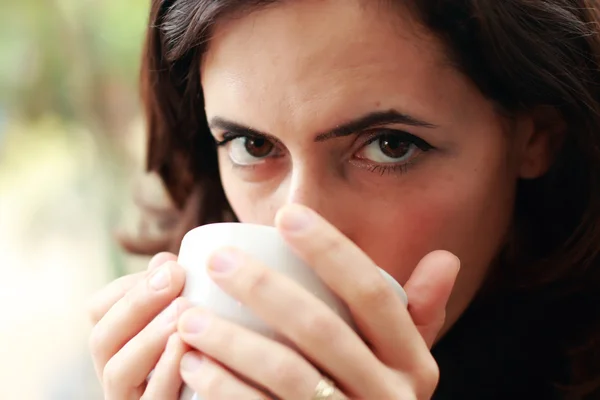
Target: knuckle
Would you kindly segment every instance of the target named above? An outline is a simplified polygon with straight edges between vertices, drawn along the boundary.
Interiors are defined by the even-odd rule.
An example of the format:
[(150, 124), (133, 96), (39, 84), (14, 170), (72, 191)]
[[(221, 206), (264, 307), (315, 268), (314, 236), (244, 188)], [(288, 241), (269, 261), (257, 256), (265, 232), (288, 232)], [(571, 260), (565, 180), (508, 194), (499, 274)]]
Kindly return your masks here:
[(99, 358), (103, 352), (103, 351), (106, 346), (106, 336), (104, 330), (97, 326), (93, 328), (88, 340), (88, 346), (92, 355), (95, 359)]
[(272, 378), (279, 386), (288, 389), (286, 390), (301, 388), (306, 383), (301, 370), (301, 366), (297, 357), (292, 354), (286, 352), (274, 360), (273, 363), (270, 367), (268, 372)]
[(105, 302), (103, 298), (105, 294), (104, 290), (94, 294), (88, 301), (86, 305), (86, 312), (92, 325), (95, 325), (104, 317), (105, 313), (111, 308), (105, 306)]
[[(94, 325), (102, 319), (106, 313), (116, 302), (127, 294), (135, 284), (141, 280), (142, 276), (138, 274), (134, 274), (121, 277), (113, 281), (107, 286), (94, 294), (88, 302), (86, 308), (87, 314)], [(108, 304), (111, 298), (114, 303)]]
[(246, 285), (247, 291), (249, 295), (253, 295), (265, 290), (263, 289), (268, 285), (271, 280), (271, 274), (269, 270), (265, 268), (261, 268), (249, 277), (246, 281)]
[(241, 351), (247, 344), (234, 330), (232, 330), (228, 324), (224, 325), (216, 323), (211, 325), (203, 332), (204, 340), (210, 342), (210, 346), (216, 348), (234, 348)]
[(329, 254), (338, 254), (344, 251), (344, 243), (341, 238), (331, 233), (326, 233), (312, 241), (313, 245), (309, 248), (307, 256), (309, 263), (315, 263), (318, 259), (322, 259), (324, 255)]
[(123, 308), (123, 312), (127, 314), (133, 313), (148, 306), (149, 297), (145, 295), (149, 292), (144, 288), (144, 290), (132, 290), (128, 292), (123, 296), (122, 300)]
[(330, 341), (335, 339), (337, 335), (337, 330), (336, 319), (324, 312), (314, 312), (308, 314), (301, 322), (299, 327), (300, 333), (299, 331), (300, 336), (309, 339), (314, 342), (321, 342), (330, 343)]
[(119, 383), (122, 382), (121, 376), (123, 372), (120, 367), (120, 363), (114, 361), (114, 357), (107, 362), (102, 372), (102, 384), (105, 391), (114, 392), (118, 390)]
[(98, 298), (98, 294), (96, 294), (87, 302), (86, 307), (86, 314), (88, 317), (90, 322), (94, 325), (98, 323), (103, 316), (102, 309), (100, 302)]
[(435, 390), (438, 384), (440, 375), (439, 367), (433, 358), (434, 357), (429, 357), (423, 361), (418, 369), (413, 375), (416, 383), (417, 391), (419, 394), (418, 398), (428, 398)]
[(208, 398), (222, 398), (222, 396), (226, 391), (226, 387), (228, 379), (224, 372), (216, 368), (212, 368), (204, 373), (200, 383), (204, 393), (206, 394)]
[(445, 323), (447, 315), (446, 309), (441, 309), (437, 315), (433, 317), (431, 325), (433, 326), (437, 333), (438, 332), (443, 328), (443, 327)]
[[(391, 399), (420, 400), (415, 390), (411, 381), (406, 376), (399, 374), (395, 371), (393, 371), (392, 376), (386, 380), (387, 386), (382, 387), (383, 390), (380, 396), (382, 398)], [(431, 398), (429, 397), (424, 397), (423, 400)]]
[(392, 296), (394, 295), (389, 286), (383, 279), (373, 279), (373, 280), (364, 282), (357, 288), (357, 292), (355, 296), (355, 302), (367, 307), (379, 307), (387, 303), (392, 300)]

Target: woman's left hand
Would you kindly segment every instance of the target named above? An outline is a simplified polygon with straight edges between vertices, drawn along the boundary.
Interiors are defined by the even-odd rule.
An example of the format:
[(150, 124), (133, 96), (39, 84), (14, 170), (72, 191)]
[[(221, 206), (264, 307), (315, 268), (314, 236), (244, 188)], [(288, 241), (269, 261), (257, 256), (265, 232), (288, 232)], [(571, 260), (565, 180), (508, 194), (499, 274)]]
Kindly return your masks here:
[[(206, 400), (225, 399), (253, 400), (271, 398), (290, 400), (331, 399), (430, 399), (439, 379), (438, 367), (430, 352), (430, 348), (444, 322), (446, 303), (452, 289), (459, 267), (458, 259), (449, 253), (437, 250), (423, 258), (404, 287), (409, 297), (409, 309), (381, 275), (372, 260), (347, 238), (317, 214), (300, 205), (290, 205), (279, 212), (276, 224), (290, 246), (348, 306), (360, 332), (360, 336), (322, 302), (290, 279), (264, 266), (245, 254), (232, 249), (217, 252), (211, 259), (209, 270), (214, 281), (225, 291), (253, 310), (255, 314), (293, 343), (296, 350), (196, 308), (186, 311), (179, 320), (178, 331), (182, 340), (194, 349), (185, 355), (181, 364), (182, 377), (187, 384)], [(330, 397), (315, 397), (315, 391), (324, 374), (332, 379), (337, 387), (335, 395)]]

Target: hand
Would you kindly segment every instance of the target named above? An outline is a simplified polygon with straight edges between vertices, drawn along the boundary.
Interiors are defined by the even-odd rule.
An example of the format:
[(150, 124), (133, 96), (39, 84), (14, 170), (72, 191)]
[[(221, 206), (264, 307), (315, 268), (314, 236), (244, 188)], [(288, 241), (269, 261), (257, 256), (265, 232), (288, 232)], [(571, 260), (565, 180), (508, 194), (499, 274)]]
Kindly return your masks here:
[(326, 284), (347, 303), (360, 331), (360, 336), (319, 300), (290, 279), (266, 267), (250, 257), (232, 248), (218, 252), (211, 258), (209, 269), (211, 276), (221, 288), (239, 300), (293, 344), (289, 347), (219, 318), (202, 309), (192, 308), (182, 314), (178, 326), (180, 337), (194, 350), (183, 356), (181, 373), (184, 381), (205, 399), (243, 399), (278, 398), (289, 400), (308, 400), (313, 398), (316, 386), (324, 374), (334, 380), (338, 387), (337, 398), (366, 399), (429, 399), (435, 390), (439, 376), (438, 367), (429, 349), (443, 324), (445, 315), (444, 309), (459, 269), (459, 260), (448, 252), (432, 252), (419, 263), (405, 287), (410, 303), (408, 309), (382, 277), (374, 264), (358, 247), (315, 213), (299, 205), (292, 205), (279, 212), (276, 225), (295, 252), (308, 263)]
[[(92, 300), (90, 306), (90, 314), (94, 326), (90, 339), (90, 347), (95, 368), (103, 388), (106, 400), (138, 400), (142, 397), (146, 399), (177, 400), (182, 383), (179, 371), (180, 360), (187, 348), (175, 333), (177, 320), (186, 307), (186, 303), (176, 298), (182, 290), (185, 278), (184, 270), (175, 262), (177, 256), (167, 253), (160, 253), (152, 259), (146, 272), (125, 276), (114, 281), (98, 293)], [(148, 375), (154, 369), (152, 377), (146, 384)]]

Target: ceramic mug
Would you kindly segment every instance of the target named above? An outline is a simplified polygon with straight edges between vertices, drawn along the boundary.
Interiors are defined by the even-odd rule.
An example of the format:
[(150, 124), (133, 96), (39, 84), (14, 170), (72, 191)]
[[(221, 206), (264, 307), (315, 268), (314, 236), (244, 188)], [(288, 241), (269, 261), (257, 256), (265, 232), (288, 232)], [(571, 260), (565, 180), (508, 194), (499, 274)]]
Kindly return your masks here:
[[(252, 313), (252, 311), (227, 294), (214, 283), (207, 273), (208, 258), (217, 250), (226, 247), (234, 247), (254, 257), (268, 267), (285, 275), (305, 288), (329, 307), (352, 328), (356, 329), (348, 308), (320, 279), (301, 259), (294, 254), (276, 229), (268, 226), (240, 223), (215, 223), (201, 226), (192, 230), (186, 234), (182, 242), (177, 262), (186, 270), (186, 280), (182, 295), (194, 305), (211, 311), (216, 315), (243, 326), (274, 340), (285, 343), (285, 339)], [(403, 302), (407, 304), (407, 297), (402, 287), (386, 272), (380, 269), (382, 276), (391, 285)], [(187, 386), (183, 388), (180, 400), (202, 400)]]

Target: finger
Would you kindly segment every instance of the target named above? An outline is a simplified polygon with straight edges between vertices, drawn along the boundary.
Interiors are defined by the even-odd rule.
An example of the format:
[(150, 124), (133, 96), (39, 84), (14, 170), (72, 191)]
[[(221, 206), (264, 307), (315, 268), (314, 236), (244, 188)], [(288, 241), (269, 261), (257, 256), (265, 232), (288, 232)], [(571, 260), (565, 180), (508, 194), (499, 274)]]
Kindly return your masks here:
[(135, 287), (116, 303), (95, 326), (90, 337), (90, 346), (96, 371), (100, 379), (102, 379), (104, 367), (110, 358), (114, 355), (131, 339), (137, 334), (160, 312), (176, 298), (182, 290), (185, 278), (185, 273), (182, 267), (174, 262), (170, 262), (157, 269), (145, 279), (138, 282)]
[(261, 319), (292, 342), (305, 356), (339, 382), (352, 393), (362, 398), (390, 398), (390, 381), (386, 381), (389, 371), (377, 358), (352, 328), (347, 324), (324, 303), (298, 284), (287, 277), (271, 269), (267, 268), (258, 261), (234, 249), (215, 252), (209, 261), (209, 272), (211, 277), (223, 290), (249, 308)]
[(147, 271), (151, 271), (161, 266), (170, 261), (177, 261), (177, 256), (172, 253), (166, 252), (161, 252), (152, 257), (152, 258), (149, 263)]
[(97, 324), (111, 307), (118, 301), (141, 280), (146, 276), (146, 272), (142, 272), (134, 274), (128, 275), (119, 278), (113, 281), (93, 296), (88, 305), (88, 313), (93, 325)]
[(176, 256), (170, 253), (159, 253), (150, 260), (148, 270), (146, 271), (121, 277), (115, 280), (109, 284), (103, 289), (93, 296), (88, 307), (90, 318), (94, 325), (105, 315), (107, 311), (141, 280), (155, 269), (167, 262), (176, 260)]
[(185, 352), (189, 351), (189, 347), (183, 343), (178, 334), (174, 333), (169, 338), (165, 350), (161, 356), (147, 385), (144, 395), (146, 399), (169, 400), (178, 400), (182, 383), (182, 379), (180, 373), (180, 366), (181, 360)]
[(434, 251), (423, 258), (419, 263), (404, 287), (409, 299), (408, 310), (414, 322), (429, 348), (434, 344), (435, 340), (444, 324), (446, 313), (446, 305), (450, 296), (460, 268), (460, 260), (451, 253), (444, 251)]
[(177, 299), (121, 348), (107, 363), (104, 369), (102, 383), (108, 397), (117, 399), (124, 398), (131, 398), (132, 394), (137, 392), (138, 388), (144, 384), (148, 376), (157, 363), (165, 348), (167, 340), (175, 331), (178, 317), (190, 305), (183, 299)]
[(429, 362), (430, 353), (412, 320), (402, 300), (385, 280), (372, 260), (357, 246), (334, 227), (313, 211), (300, 205), (292, 204), (281, 209), (277, 215), (276, 225), (294, 252), (308, 263), (321, 279), (347, 304), (362, 335), (370, 344), (380, 359), (394, 368), (405, 370), (418, 370), (423, 362)]
[(240, 375), (246, 378), (279, 397), (288, 400), (303, 400), (311, 398), (315, 388), (321, 377), (319, 371), (297, 353), (283, 345), (259, 334), (195, 308), (184, 313), (179, 321), (178, 332), (186, 343)]
[(197, 352), (189, 352), (184, 355), (181, 364), (181, 374), (185, 383), (191, 387), (203, 400), (221, 400), (225, 399), (248, 400), (254, 400), (269, 399), (270, 397), (245, 383), (236, 377), (230, 372), (220, 365)]

